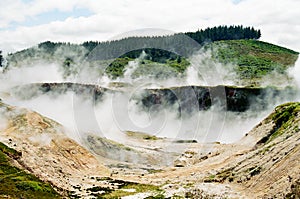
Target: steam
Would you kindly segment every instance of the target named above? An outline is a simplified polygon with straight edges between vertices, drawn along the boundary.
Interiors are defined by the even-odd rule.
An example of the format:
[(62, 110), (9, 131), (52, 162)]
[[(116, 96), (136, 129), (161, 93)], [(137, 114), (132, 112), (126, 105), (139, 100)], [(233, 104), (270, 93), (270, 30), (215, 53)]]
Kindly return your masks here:
[(294, 78), (292, 79), (294, 80), (296, 85), (297, 85), (298, 91), (298, 101), (300, 101), (300, 59), (298, 58), (296, 62), (294, 67), (292, 67), (289, 71), (289, 75)]
[[(106, 93), (102, 100), (95, 104), (92, 99), (72, 92), (68, 92), (60, 95), (48, 93), (39, 96), (28, 100), (22, 100), (12, 97), (4, 99), (6, 103), (27, 108), (38, 112), (60, 123), (67, 128), (67, 135), (81, 144), (87, 135), (92, 134), (100, 137), (104, 137), (122, 143), (126, 144), (126, 139), (124, 135), (125, 131), (143, 132), (152, 135), (174, 139), (190, 140), (194, 139), (200, 142), (211, 142), (218, 141), (226, 143), (230, 143), (238, 140), (270, 112), (271, 108), (261, 112), (257, 112), (256, 107), (243, 113), (226, 112), (216, 104), (207, 111), (192, 112), (188, 115), (178, 115), (178, 108), (182, 104), (176, 103), (170, 107), (162, 105), (154, 107), (147, 111), (143, 110), (137, 97), (133, 97), (134, 93), (121, 92), (111, 93)], [(137, 91), (136, 95), (141, 94)]]
[[(13, 68), (0, 75), (0, 85), (1, 97), (4, 102), (13, 105), (31, 109), (60, 123), (67, 129), (65, 134), (85, 146), (88, 135), (108, 138), (123, 144), (131, 144), (124, 132), (129, 131), (140, 132), (164, 138), (180, 140), (196, 140), (200, 142), (212, 142), (219, 141), (223, 143), (231, 143), (240, 139), (272, 111), (276, 105), (288, 101), (287, 97), (277, 96), (276, 101), (273, 93), (266, 93), (264, 99), (269, 106), (262, 109), (254, 104), (245, 112), (233, 112), (225, 111), (221, 102), (214, 102), (208, 110), (199, 110), (197, 99), (187, 104), (192, 110), (185, 114), (182, 110), (186, 105), (184, 100), (194, 96), (185, 96), (171, 105), (162, 103), (146, 109), (141, 102), (145, 89), (156, 88), (165, 88), (194, 85), (203, 86), (234, 85), (238, 84), (238, 79), (234, 70), (235, 64), (221, 64), (212, 59), (210, 51), (201, 50), (187, 59), (191, 64), (184, 74), (174, 75), (176, 72), (162, 64), (149, 65), (155, 69), (151, 74), (143, 63), (146, 55), (144, 51), (139, 58), (129, 62), (125, 69), (124, 77), (112, 81), (108, 76), (104, 74), (106, 62), (88, 63), (83, 61), (81, 57), (75, 59), (76, 52), (65, 52), (66, 49), (61, 49), (55, 53), (61, 62), (67, 56), (82, 64), (72, 64), (73, 69), (68, 69), (71, 75), (66, 75), (60, 63), (48, 61), (38, 61), (33, 64)], [(12, 89), (16, 86), (34, 83), (54, 82), (67, 82), (91, 84), (111, 89), (106, 91), (99, 101), (94, 101), (94, 96), (83, 96), (87, 93), (83, 89), (81, 93), (72, 91), (59, 93), (52, 92), (40, 93), (36, 96), (23, 96), (13, 95)], [(300, 64), (299, 59), (289, 73), (294, 79), (300, 89)], [(49, 136), (31, 137), (33, 142), (50, 143)], [(273, 73), (263, 81), (267, 84), (274, 84), (273, 80), (268, 83), (267, 79), (280, 78), (284, 82), (286, 80)], [(111, 86), (115, 81), (127, 84), (121, 88)], [(34, 88), (26, 87), (28, 90), (22, 94), (35, 92)], [(290, 80), (287, 85), (293, 85)]]
[(204, 51), (203, 49), (193, 55), (188, 59), (191, 64), (187, 71), (187, 77), (185, 82), (189, 85), (213, 86), (222, 85), (236, 85), (237, 76), (234, 70), (235, 66), (232, 64), (223, 64), (219, 63), (212, 59), (212, 51), (208, 50)]
[(141, 55), (138, 57), (140, 58), (138, 58), (133, 61), (129, 61), (128, 66), (127, 66), (125, 71), (124, 74), (124, 78), (123, 78), (120, 80), (128, 83), (132, 83), (133, 78), (133, 74), (136, 69), (137, 71), (137, 67), (138, 68), (140, 63), (144, 60), (147, 54), (146, 55), (145, 51), (142, 51)]
[[(236, 85), (236, 79), (238, 79), (235, 71), (234, 70), (235, 66), (232, 64), (222, 64), (212, 59), (212, 50), (207, 50), (201, 49), (195, 53), (187, 59), (190, 63), (186, 70), (183, 74), (179, 74), (172, 68), (164, 64), (155, 63), (151, 63), (146, 69), (144, 64), (142, 64), (147, 54), (143, 51), (139, 57), (133, 61), (129, 62), (125, 69), (124, 76), (125, 77), (117, 79), (117, 81), (129, 83), (135, 86), (139, 86), (141, 84), (147, 85), (147, 88), (161, 88), (196, 85), (205, 86), (230, 85)], [(99, 81), (103, 83), (107, 82), (107, 76), (104, 76), (104, 81)]]
[(273, 71), (263, 77), (261, 81), (259, 81), (259, 84), (264, 87), (268, 86), (272, 86), (276, 85), (276, 87), (280, 88), (284, 88), (288, 86), (290, 86), (294, 84), (293, 79), (294, 79), (292, 75), (283, 73), (278, 73), (277, 71)]
[(41, 62), (41, 63), (34, 65), (35, 66), (30, 66), (18, 68), (13, 68), (4, 73), (0, 73), (0, 90), (3, 91), (16, 86), (33, 83), (52, 82), (62, 82), (64, 81), (61, 74), (60, 74), (58, 65)]

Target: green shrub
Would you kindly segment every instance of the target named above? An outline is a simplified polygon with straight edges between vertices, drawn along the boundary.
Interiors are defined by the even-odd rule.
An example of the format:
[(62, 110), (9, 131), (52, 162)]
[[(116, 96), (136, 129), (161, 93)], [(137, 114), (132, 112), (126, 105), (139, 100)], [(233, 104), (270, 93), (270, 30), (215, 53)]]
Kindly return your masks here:
[(43, 189), (40, 185), (40, 183), (33, 181), (22, 181), (24, 182), (20, 182), (16, 184), (16, 187), (20, 190), (26, 191), (27, 190), (38, 191), (42, 191)]

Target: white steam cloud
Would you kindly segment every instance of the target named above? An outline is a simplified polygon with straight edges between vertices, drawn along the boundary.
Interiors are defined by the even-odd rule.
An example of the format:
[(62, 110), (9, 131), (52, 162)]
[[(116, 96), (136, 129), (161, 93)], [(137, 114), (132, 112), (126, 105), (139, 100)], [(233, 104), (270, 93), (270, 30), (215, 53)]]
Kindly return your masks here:
[(292, 76), (297, 86), (298, 90), (298, 101), (300, 101), (300, 59), (298, 58), (296, 62), (294, 67), (292, 67), (289, 71), (290, 76)]
[[(83, 96), (85, 92), (77, 93), (70, 91), (59, 93), (52, 92), (40, 93), (36, 96), (27, 97), (14, 95), (11, 89), (15, 86), (32, 83), (55, 82), (62, 82), (66, 81), (59, 65), (40, 63), (30, 67), (13, 68), (0, 75), (2, 100), (9, 104), (28, 108), (38, 112), (62, 124), (67, 129), (66, 134), (71, 138), (84, 145), (86, 136), (90, 134), (110, 139), (124, 144), (128, 143), (124, 132), (128, 131), (141, 132), (170, 139), (189, 140), (196, 140), (200, 142), (212, 142), (219, 141), (225, 143), (231, 143), (240, 139), (258, 123), (269, 114), (276, 105), (286, 101), (280, 98), (274, 103), (265, 103), (270, 105), (263, 110), (251, 105), (250, 109), (244, 112), (236, 112), (224, 111), (217, 102), (210, 109), (201, 111), (193, 110), (188, 114), (180, 113), (179, 108), (184, 105), (177, 102), (170, 106), (158, 105), (153, 106), (148, 110), (142, 108), (141, 98), (144, 89), (155, 88), (164, 88), (191, 85), (211, 86), (236, 84), (236, 75), (231, 64), (223, 65), (212, 60), (209, 52), (200, 51), (188, 59), (191, 64), (184, 75), (180, 76), (155, 79), (153, 75), (134, 78), (134, 75), (145, 55), (144, 53), (137, 59), (129, 63), (125, 71), (125, 76), (118, 81), (130, 84), (120, 88), (115, 87), (105, 92), (100, 101), (93, 101), (93, 96)], [(105, 76), (98, 76), (93, 67), (83, 65), (75, 65), (80, 72), (77, 78), (66, 79), (75, 83), (92, 83), (99, 86), (107, 86), (114, 81)], [(300, 64), (299, 59), (290, 73), (294, 78), (300, 89)], [(32, 141), (49, 143), (47, 136), (33, 137)], [(267, 95), (264, 100), (274, 100), (272, 96)], [(30, 93), (30, 90), (21, 93)], [(168, 70), (165, 74), (170, 74)]]
[(52, 82), (62, 82), (63, 80), (62, 76), (59, 71), (59, 68), (57, 64), (49, 64), (41, 62), (40, 64), (37, 64), (33, 66), (29, 66), (18, 68), (13, 68), (4, 73), (0, 73), (0, 87), (1, 91), (3, 91), (10, 88), (21, 85), (33, 83)]
[(207, 86), (230, 85), (236, 85), (236, 80), (239, 78), (234, 70), (235, 66), (232, 64), (222, 64), (215, 61), (211, 58), (213, 53), (209, 50), (203, 51), (205, 50), (200, 50), (200, 51), (196, 53), (188, 59), (192, 65), (188, 68), (187, 73), (187, 85), (196, 85)]

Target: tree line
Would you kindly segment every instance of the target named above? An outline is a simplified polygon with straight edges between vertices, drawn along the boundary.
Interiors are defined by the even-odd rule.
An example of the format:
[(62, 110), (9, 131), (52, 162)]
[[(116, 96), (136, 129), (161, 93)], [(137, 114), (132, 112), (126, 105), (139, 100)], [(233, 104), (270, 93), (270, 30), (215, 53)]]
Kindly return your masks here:
[[(183, 57), (187, 57), (207, 43), (222, 40), (254, 39), (259, 39), (261, 35), (260, 30), (257, 30), (252, 27), (244, 27), (241, 25), (237, 26), (220, 26), (209, 28), (199, 30), (195, 32), (178, 33), (173, 35), (159, 36), (130, 37), (118, 40), (100, 42), (98, 41), (88, 41), (79, 45), (63, 42), (55, 42), (47, 41), (39, 44), (37, 48), (30, 48), (13, 54), (9, 54), (9, 59), (7, 61), (14, 62), (25, 57), (40, 56), (47, 55), (55, 59), (55, 54), (56, 50), (63, 46), (66, 50), (74, 52), (74, 54), (83, 53), (89, 60), (104, 60), (113, 59), (120, 57), (136, 58), (140, 56), (141, 52), (144, 50), (148, 56), (146, 58), (153, 61), (165, 63), (168, 60), (176, 60), (180, 61), (179, 55)], [(0, 60), (2, 65), (4, 60)]]
[[(160, 55), (165, 56), (169, 56), (171, 55), (163, 51), (159, 53), (159, 50), (154, 51), (150, 49), (156, 46), (160, 49), (162, 47), (167, 51), (186, 56), (193, 52), (195, 46), (185, 46), (181, 45), (184, 44), (187, 36), (195, 40), (198, 44), (203, 45), (210, 42), (222, 40), (254, 39), (258, 39), (262, 36), (260, 30), (257, 30), (252, 27), (244, 27), (241, 25), (237, 26), (219, 26), (211, 28), (202, 29), (195, 32), (178, 33), (173, 35), (164, 36), (130, 37), (119, 40), (101, 42), (97, 41), (86, 41), (80, 45), (86, 48), (88, 53), (97, 48), (99, 52), (97, 52), (97, 59), (108, 59), (112, 58), (119, 57), (121, 53), (126, 54), (131, 58), (135, 58), (139, 56), (142, 50), (146, 50), (150, 57), (156, 57)], [(66, 46), (71, 46), (75, 44), (60, 42), (56, 43), (48, 41), (39, 44), (38, 47), (43, 49), (50, 53), (56, 51), (54, 50), (63, 45)], [(134, 50), (134, 52), (129, 53), (129, 52)]]
[(190, 32), (184, 33), (195, 40), (199, 43), (202, 44), (205, 42), (225, 40), (229, 40), (248, 39), (259, 39), (261, 36), (261, 31), (259, 30), (255, 30), (254, 27), (244, 27), (241, 25), (237, 26), (219, 26), (211, 28), (208, 28), (204, 30), (199, 30), (195, 32)]

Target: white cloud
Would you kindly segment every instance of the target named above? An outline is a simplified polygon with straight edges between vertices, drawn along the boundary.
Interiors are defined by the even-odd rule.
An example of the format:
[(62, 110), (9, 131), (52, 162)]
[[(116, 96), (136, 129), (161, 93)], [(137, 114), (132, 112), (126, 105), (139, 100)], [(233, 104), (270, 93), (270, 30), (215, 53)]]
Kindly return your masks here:
[(180, 1), (154, 0), (115, 0), (111, 1), (103, 0), (53, 0), (33, 1), (29, 4), (25, 4), (20, 1), (14, 1), (2, 0), (0, 4), (0, 25), (4, 28), (16, 20), (20, 22), (29, 18), (38, 17), (38, 15), (52, 10), (67, 11), (77, 8), (83, 8), (88, 9), (95, 14), (89, 17), (69, 18), (62, 21), (54, 21), (50, 23), (31, 27), (18, 27), (14, 30), (5, 29), (0, 32), (0, 48), (8, 52), (32, 46), (46, 40), (60, 41), (81, 42), (88, 40), (105, 40), (123, 32), (143, 28), (160, 28), (175, 31), (192, 31), (209, 26), (221, 25), (242, 24), (246, 26), (253, 26), (262, 30), (262, 40), (285, 46), (295, 50), (300, 51), (300, 41), (298, 35), (300, 35), (300, 24), (298, 20), (300, 17), (300, 1), (294, 0), (245, 0), (235, 5), (231, 0), (213, 0), (209, 1), (199, 0)]
[(0, 25), (3, 29), (4, 28), (10, 25), (11, 23), (16, 22), (20, 22), (24, 21), (29, 18), (30, 19), (37, 17), (40, 14), (46, 13), (55, 10), (63, 12), (73, 11), (72, 10), (78, 7), (84, 8), (88, 8), (87, 7), (86, 1), (74, 0), (38, 0), (30, 1), (29, 3), (25, 3), (20, 0), (8, 1), (10, 0), (1, 0), (0, 5)]

